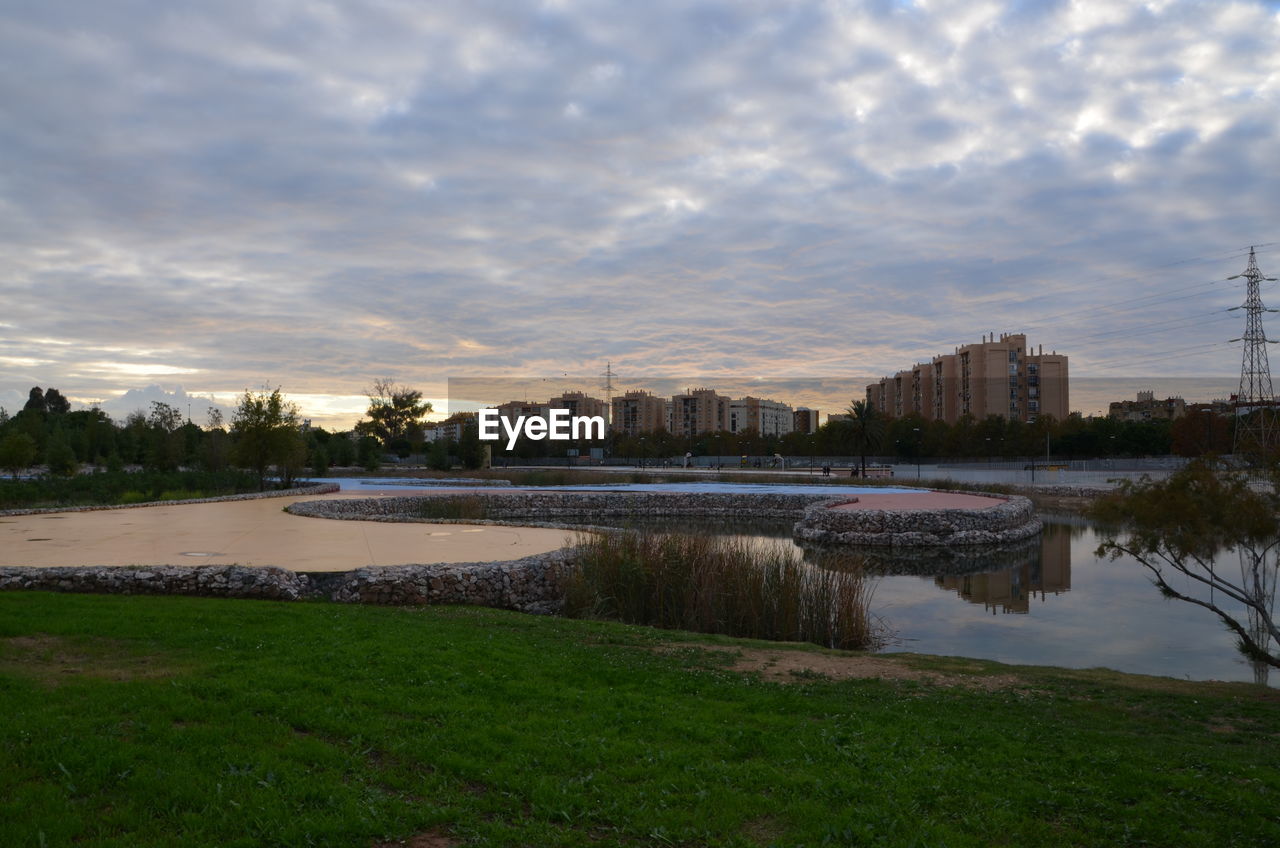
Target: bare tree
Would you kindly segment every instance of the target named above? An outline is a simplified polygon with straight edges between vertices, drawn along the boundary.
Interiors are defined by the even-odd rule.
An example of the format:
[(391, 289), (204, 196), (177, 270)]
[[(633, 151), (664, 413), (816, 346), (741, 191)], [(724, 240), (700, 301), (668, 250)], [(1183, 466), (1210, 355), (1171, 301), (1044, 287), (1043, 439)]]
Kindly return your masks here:
[[(1240, 649), (1250, 660), (1280, 669), (1280, 633), (1275, 616), (1275, 591), (1280, 549), (1280, 489), (1274, 476), (1264, 489), (1251, 485), (1248, 476), (1216, 470), (1197, 461), (1161, 482), (1124, 483), (1118, 493), (1095, 506), (1093, 516), (1116, 527), (1099, 546), (1098, 555), (1129, 555), (1146, 568), (1163, 595), (1213, 611), (1236, 635)], [(1222, 554), (1234, 551), (1240, 564), (1224, 565)]]

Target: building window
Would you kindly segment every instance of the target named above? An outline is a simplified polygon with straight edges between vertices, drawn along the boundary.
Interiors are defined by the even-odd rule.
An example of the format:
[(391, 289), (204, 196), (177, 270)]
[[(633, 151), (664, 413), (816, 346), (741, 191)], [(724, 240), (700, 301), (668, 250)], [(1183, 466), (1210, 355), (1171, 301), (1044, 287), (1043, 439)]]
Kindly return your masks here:
[(1038, 364), (1032, 363), (1027, 366), (1028, 373), (1031, 375), (1035, 375), (1038, 374)]
[(1017, 349), (1010, 349), (1008, 352), (1008, 358), (1010, 363), (1016, 363), (1017, 359)]

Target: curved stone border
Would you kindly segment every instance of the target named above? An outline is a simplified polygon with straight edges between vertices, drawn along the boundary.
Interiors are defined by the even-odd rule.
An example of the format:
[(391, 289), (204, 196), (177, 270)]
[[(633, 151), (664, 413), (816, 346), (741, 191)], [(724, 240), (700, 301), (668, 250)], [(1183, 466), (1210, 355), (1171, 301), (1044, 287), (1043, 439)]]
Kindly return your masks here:
[(1029, 499), (1021, 496), (1004, 496), (981, 493), (964, 493), (1004, 501), (988, 508), (974, 509), (949, 508), (929, 510), (834, 509), (840, 504), (815, 504), (807, 508), (793, 530), (795, 537), (802, 542), (864, 546), (946, 547), (980, 545), (1000, 545), (1027, 539), (1041, 532), (1042, 526)]
[(304, 573), (277, 567), (213, 566), (98, 566), (41, 568), (0, 566), (0, 591), (34, 591), (142, 595), (177, 595), (293, 601), (318, 598), (344, 603), (403, 605), (440, 604), (478, 605), (541, 614), (557, 613), (562, 605), (561, 577), (572, 560), (572, 552), (564, 550), (509, 561), (366, 567), (345, 572)]
[(501, 493), (476, 491), (464, 494), (443, 493), (389, 497), (300, 502), (285, 508), (292, 514), (326, 518), (396, 521), (441, 520), (450, 523), (462, 523), (460, 519), (424, 519), (419, 517), (427, 503), (482, 500), (487, 521), (505, 521), (516, 519), (524, 526), (530, 526), (527, 521), (560, 516), (657, 516), (798, 518), (812, 504), (850, 502), (849, 496), (834, 496), (830, 494), (767, 494), (654, 492), (539, 492)]
[[(558, 516), (586, 517), (673, 516), (728, 518), (797, 518), (792, 534), (800, 542), (833, 545), (916, 547), (998, 546), (1030, 538), (1043, 530), (1029, 498), (978, 492), (966, 493), (1000, 502), (983, 509), (948, 508), (928, 510), (833, 509), (838, 506), (858, 502), (856, 497), (821, 494), (800, 494), (559, 492), (492, 493), (459, 495), (450, 493), (380, 498), (298, 502), (286, 508), (289, 513), (311, 517), (396, 522), (510, 524), (572, 530), (598, 530), (597, 526), (545, 521)], [(428, 504), (455, 501), (473, 502), (481, 497), (485, 519), (420, 517)]]
[(332, 483), (318, 483), (285, 490), (276, 490), (215, 497), (164, 501), (151, 501), (127, 504), (105, 505), (93, 505), (55, 508), (24, 509), (0, 511), (0, 516), (16, 516), (55, 513), (82, 512), (192, 504), (200, 504), (262, 499), (278, 497), (309, 496), (334, 493), (340, 491), (340, 485)]

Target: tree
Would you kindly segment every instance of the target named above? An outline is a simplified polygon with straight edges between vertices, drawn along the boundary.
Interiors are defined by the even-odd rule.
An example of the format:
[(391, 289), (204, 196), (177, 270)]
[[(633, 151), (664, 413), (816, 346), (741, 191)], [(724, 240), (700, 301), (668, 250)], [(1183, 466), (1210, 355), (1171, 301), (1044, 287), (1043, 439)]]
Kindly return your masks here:
[(9, 471), (15, 479), (20, 471), (30, 466), (35, 460), (38, 450), (35, 440), (25, 433), (11, 433), (0, 441), (0, 466)]
[[(1247, 475), (1215, 472), (1208, 464), (1197, 460), (1162, 482), (1122, 483), (1118, 493), (1100, 502), (1093, 510), (1093, 517), (1122, 529), (1108, 533), (1098, 550), (1098, 555), (1130, 555), (1149, 571), (1156, 586), (1166, 596), (1213, 611), (1237, 636), (1240, 650), (1253, 661), (1280, 668), (1280, 632), (1273, 612), (1280, 547), (1280, 478), (1274, 472), (1267, 489), (1252, 488)], [(1240, 560), (1239, 578), (1219, 561), (1220, 554), (1234, 551)]]
[(74, 475), (78, 467), (78, 463), (73, 449), (67, 441), (61, 429), (54, 431), (49, 440), (46, 452), (46, 463), (49, 473), (54, 476), (69, 477)]
[(48, 388), (44, 394), (44, 403), (45, 409), (49, 414), (58, 415), (64, 415), (70, 412), (70, 402), (55, 388)]
[(421, 439), (422, 420), (432, 409), (432, 404), (423, 401), (421, 392), (395, 383), (390, 377), (376, 380), (371, 389), (364, 391), (371, 401), (367, 413), (369, 421), (362, 420), (354, 426), (359, 434), (376, 436), (388, 449), (393, 441), (405, 440), (406, 444)]
[(855, 451), (860, 455), (861, 475), (865, 480), (866, 474), (866, 457), (868, 452), (879, 448), (884, 436), (884, 423), (874, 406), (866, 400), (855, 400), (847, 409), (847, 413), (850, 417)]
[(47, 407), (43, 391), (39, 386), (30, 388), (29, 397), (23, 408), (23, 412), (39, 413), (43, 413), (47, 411)]
[(264, 390), (257, 392), (246, 390), (240, 399), (232, 418), (231, 434), (234, 442), (233, 457), (238, 464), (250, 468), (257, 474), (259, 490), (264, 489), (268, 469), (273, 465), (281, 466), (287, 475), (296, 465), (296, 443), (302, 439), (298, 424), (298, 410), (295, 404), (285, 400), (277, 388), (269, 393)]

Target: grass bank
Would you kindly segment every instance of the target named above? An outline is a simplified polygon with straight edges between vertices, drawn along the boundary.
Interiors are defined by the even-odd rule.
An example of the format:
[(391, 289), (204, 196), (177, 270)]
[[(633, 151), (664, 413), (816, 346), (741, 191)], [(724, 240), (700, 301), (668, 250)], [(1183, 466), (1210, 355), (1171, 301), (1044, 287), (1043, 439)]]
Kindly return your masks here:
[(1208, 684), (932, 658), (873, 658), (588, 621), (533, 617), (476, 608), (392, 608), (198, 599), (9, 593), (0, 596), (0, 824), (5, 846), (291, 846), (472, 845), (1149, 845), (1210, 846), (1280, 844), (1280, 781), (1274, 757), (1280, 720), (1276, 694), (1241, 684)]

